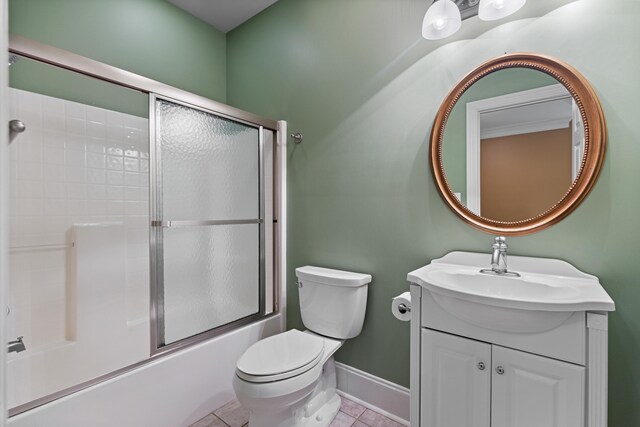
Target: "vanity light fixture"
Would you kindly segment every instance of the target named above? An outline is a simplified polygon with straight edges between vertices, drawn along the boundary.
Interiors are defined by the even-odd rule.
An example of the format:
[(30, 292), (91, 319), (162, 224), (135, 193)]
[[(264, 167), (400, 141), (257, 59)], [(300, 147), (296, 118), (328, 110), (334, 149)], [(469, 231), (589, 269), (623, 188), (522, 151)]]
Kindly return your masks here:
[(425, 39), (432, 40), (437, 40), (445, 38), (457, 32), (461, 26), (462, 20), (478, 15), (481, 20), (488, 21), (500, 19), (508, 16), (516, 12), (524, 6), (527, 0), (435, 0), (426, 13), (423, 21), (422, 30), (422, 34)]
[(497, 20), (508, 16), (514, 13), (523, 7), (527, 0), (480, 0), (478, 15), (481, 20), (488, 21)]
[(432, 40), (436, 40), (448, 37), (458, 31), (461, 26), (462, 19), (460, 10), (456, 4), (451, 0), (436, 0), (429, 8), (426, 13), (423, 21), (422, 30), (422, 34), (425, 39)]

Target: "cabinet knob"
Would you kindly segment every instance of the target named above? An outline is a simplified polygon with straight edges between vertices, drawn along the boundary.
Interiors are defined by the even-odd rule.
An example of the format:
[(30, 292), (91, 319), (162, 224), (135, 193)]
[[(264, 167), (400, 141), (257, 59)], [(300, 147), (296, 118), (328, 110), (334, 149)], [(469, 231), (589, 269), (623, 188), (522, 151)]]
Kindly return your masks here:
[(485, 364), (483, 362), (479, 362), (477, 365), (477, 368), (480, 370), (484, 370), (485, 368)]
[(503, 375), (505, 371), (503, 367), (501, 366), (497, 366), (496, 369), (497, 374), (502, 375)]

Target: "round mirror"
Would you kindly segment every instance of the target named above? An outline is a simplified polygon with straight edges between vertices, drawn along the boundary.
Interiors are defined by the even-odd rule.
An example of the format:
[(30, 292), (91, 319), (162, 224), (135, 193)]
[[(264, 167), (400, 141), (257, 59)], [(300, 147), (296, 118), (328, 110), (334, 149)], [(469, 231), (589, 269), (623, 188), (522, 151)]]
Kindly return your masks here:
[(510, 54), (491, 60), (475, 69), (458, 83), (444, 101), (435, 120), (431, 136), (431, 164), (440, 194), (457, 215), (474, 227), (494, 234), (523, 235), (538, 231), (559, 221), (576, 208), (593, 186), (603, 163), (606, 143), (606, 127), (602, 109), (595, 93), (585, 78), (570, 66), (546, 56), (530, 54)]

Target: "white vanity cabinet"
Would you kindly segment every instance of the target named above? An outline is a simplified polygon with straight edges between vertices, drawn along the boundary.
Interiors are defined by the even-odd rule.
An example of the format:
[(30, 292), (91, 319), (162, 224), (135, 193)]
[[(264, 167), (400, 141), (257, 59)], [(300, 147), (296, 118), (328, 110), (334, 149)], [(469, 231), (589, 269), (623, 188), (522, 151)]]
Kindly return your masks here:
[(616, 308), (595, 277), (581, 272), (564, 261), (522, 257), (509, 257), (510, 267), (521, 275), (510, 278), (479, 273), (487, 258), (486, 254), (454, 252), (408, 274), (411, 295), (411, 426), (416, 427), (607, 427), (607, 360), (608, 312)]
[(420, 425), (438, 427), (490, 427), (491, 393), (491, 345), (485, 343), (427, 329), (423, 329), (421, 347), (420, 410), (421, 418)]
[(494, 345), (492, 349), (492, 384), (491, 388), (492, 404), (492, 427), (540, 427), (544, 426), (563, 427), (584, 427), (585, 389), (585, 367)]
[(542, 427), (584, 427), (584, 402), (585, 368), (581, 366), (424, 328), (422, 332), (420, 425), (427, 427)]

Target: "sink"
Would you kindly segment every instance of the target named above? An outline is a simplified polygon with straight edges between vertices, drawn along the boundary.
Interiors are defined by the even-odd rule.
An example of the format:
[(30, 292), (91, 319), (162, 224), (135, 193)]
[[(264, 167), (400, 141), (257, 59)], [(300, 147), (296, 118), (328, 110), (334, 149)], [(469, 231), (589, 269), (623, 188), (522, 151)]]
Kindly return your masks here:
[(463, 252), (452, 252), (428, 265), (408, 274), (408, 280), (421, 286), (432, 294), (435, 301), (446, 311), (464, 321), (485, 328), (507, 332), (534, 333), (553, 329), (569, 318), (573, 313), (583, 311), (615, 311), (614, 302), (602, 287), (596, 277), (582, 272), (570, 264), (560, 260), (528, 257), (508, 256), (509, 270), (520, 273), (520, 277), (512, 277), (484, 274), (479, 271), (489, 266), (490, 254)]
[(530, 276), (518, 277), (498, 276), (482, 274), (477, 269), (471, 270), (454, 269), (453, 271), (447, 268), (430, 272), (430, 279), (435, 286), (482, 297), (494, 298), (503, 301), (518, 301), (528, 302), (539, 301), (543, 299), (557, 301), (576, 297), (580, 294), (579, 290), (571, 286), (564, 286), (560, 278), (550, 277), (546, 283), (545, 278)]

